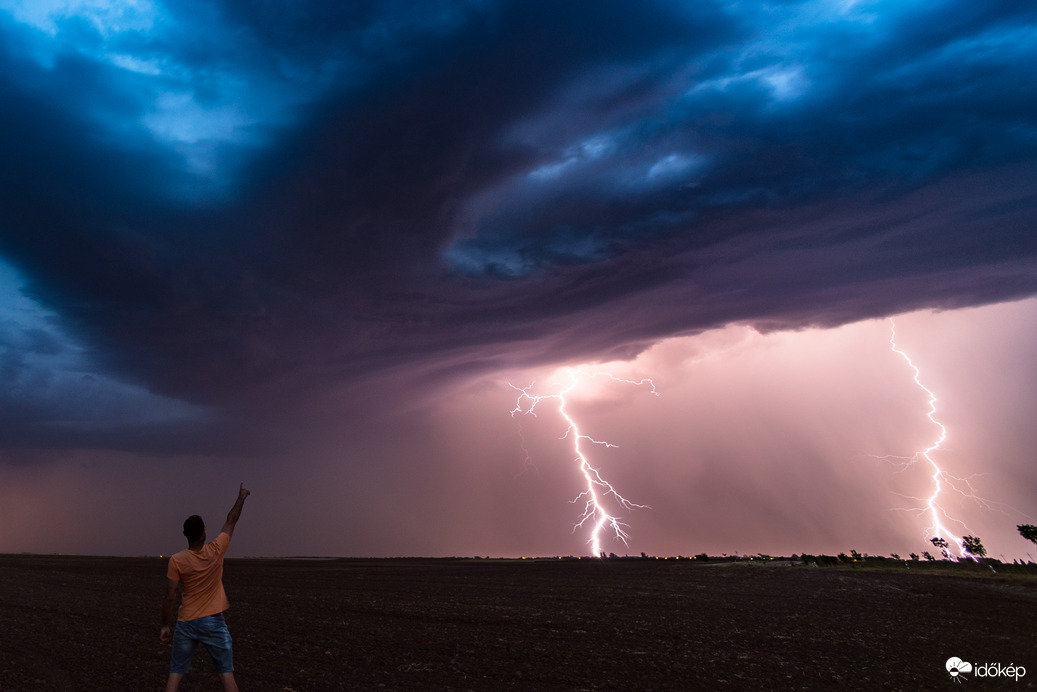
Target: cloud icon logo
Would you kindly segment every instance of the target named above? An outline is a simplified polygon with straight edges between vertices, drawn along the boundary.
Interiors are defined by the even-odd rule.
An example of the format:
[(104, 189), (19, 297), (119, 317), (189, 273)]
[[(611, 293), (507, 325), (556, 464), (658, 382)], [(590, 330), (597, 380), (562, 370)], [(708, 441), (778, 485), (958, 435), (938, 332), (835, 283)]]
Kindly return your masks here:
[(957, 657), (952, 657), (947, 660), (945, 666), (947, 671), (952, 678), (957, 679), (959, 675), (972, 672), (973, 668), (971, 663), (963, 661), (963, 660)]

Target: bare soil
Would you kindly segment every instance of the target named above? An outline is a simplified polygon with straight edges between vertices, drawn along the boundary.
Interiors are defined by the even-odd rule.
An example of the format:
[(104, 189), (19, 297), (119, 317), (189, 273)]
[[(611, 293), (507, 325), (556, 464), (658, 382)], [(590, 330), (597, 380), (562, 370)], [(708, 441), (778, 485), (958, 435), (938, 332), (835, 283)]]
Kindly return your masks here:
[[(948, 657), (1026, 667), (1021, 679), (967, 677), (970, 691), (1037, 688), (1037, 577), (981, 569), (821, 568), (661, 560), (305, 560), (227, 559), (224, 580), (232, 606), (226, 615), (234, 640), (237, 677), (242, 690), (542, 690), (856, 689), (957, 690), (944, 667)], [(169, 648), (157, 640), (166, 563), (165, 559), (2, 555), (0, 559), (0, 690), (160, 690), (167, 676)], [(211, 690), (220, 688), (207, 655), (200, 649), (181, 690)]]

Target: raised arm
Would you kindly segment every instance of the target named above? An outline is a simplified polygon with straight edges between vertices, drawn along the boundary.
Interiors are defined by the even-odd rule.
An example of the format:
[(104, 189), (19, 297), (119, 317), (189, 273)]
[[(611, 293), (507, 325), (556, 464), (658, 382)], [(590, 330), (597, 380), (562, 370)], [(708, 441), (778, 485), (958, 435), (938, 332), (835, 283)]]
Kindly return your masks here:
[(226, 521), (221, 530), (223, 532), (232, 535), (235, 526), (240, 516), (244, 501), (250, 495), (250, 491), (244, 487), (243, 482), (240, 486), (238, 496), (232, 508), (227, 516)]

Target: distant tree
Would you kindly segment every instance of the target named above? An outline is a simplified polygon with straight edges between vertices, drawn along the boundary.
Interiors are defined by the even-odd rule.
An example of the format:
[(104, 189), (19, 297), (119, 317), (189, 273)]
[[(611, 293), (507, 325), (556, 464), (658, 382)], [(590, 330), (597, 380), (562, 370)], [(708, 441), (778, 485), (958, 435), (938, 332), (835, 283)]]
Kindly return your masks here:
[(931, 542), (935, 547), (940, 549), (940, 551), (944, 558), (949, 558), (948, 543), (945, 539), (936, 537), (938, 538), (932, 538)]
[(891, 553), (890, 556), (895, 560), (899, 560), (901, 559), (898, 553)]
[(854, 560), (860, 560), (862, 559), (862, 555), (858, 551), (851, 549), (851, 555)]
[(982, 558), (986, 556), (986, 551), (979, 537), (967, 536), (962, 537), (962, 543), (964, 551), (975, 558)]
[(929, 553), (928, 551), (923, 551), (922, 556), (928, 561), (933, 561), (935, 560), (934, 556)]
[(911, 552), (913, 553), (910, 553), (910, 559), (913, 561), (918, 561), (919, 559), (919, 555), (915, 553)]
[(850, 559), (845, 553), (841, 552), (837, 555), (837, 559), (842, 562), (848, 562), (851, 560)]
[(1022, 537), (1037, 544), (1037, 525), (1018, 525), (1017, 528)]

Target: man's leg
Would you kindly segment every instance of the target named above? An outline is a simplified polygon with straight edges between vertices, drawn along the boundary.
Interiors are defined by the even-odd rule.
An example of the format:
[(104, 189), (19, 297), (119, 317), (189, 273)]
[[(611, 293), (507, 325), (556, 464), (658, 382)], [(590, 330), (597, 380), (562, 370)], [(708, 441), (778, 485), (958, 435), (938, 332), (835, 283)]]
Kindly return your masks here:
[(225, 673), (221, 673), (220, 676), (223, 686), (224, 692), (239, 692), (235, 677), (233, 672), (229, 672)]
[(222, 613), (201, 619), (197, 622), (204, 623), (204, 636), (200, 639), (212, 659), (215, 670), (220, 677), (225, 692), (238, 692), (238, 687), (234, 675), (232, 639)]
[(166, 692), (177, 692), (183, 677), (189, 670), (198, 641), (192, 638), (196, 623), (190, 622), (178, 622), (174, 630), (170, 658), (170, 672), (166, 687)]

